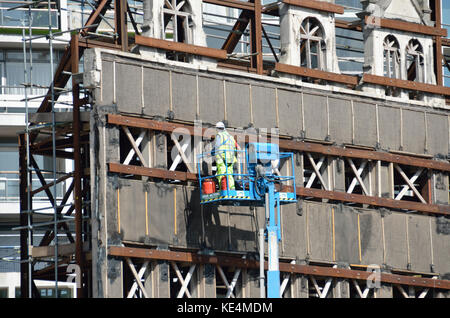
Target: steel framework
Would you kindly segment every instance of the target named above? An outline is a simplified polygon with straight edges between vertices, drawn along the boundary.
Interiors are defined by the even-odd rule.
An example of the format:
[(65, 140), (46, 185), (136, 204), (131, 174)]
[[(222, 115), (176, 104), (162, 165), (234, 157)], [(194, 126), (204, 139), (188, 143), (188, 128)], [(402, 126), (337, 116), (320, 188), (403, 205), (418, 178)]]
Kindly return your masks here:
[[(83, 119), (82, 109), (90, 110), (91, 101), (88, 91), (82, 87), (79, 63), (85, 49), (98, 47), (128, 52), (133, 46), (138, 45), (214, 58), (219, 66), (268, 76), (272, 70), (302, 77), (344, 84), (354, 88), (361, 82), (449, 96), (450, 88), (442, 86), (442, 45), (450, 46), (445, 30), (441, 28), (440, 1), (434, 0), (435, 27), (428, 27), (412, 23), (382, 20), (383, 27), (399, 30), (406, 30), (433, 36), (436, 56), (435, 69), (439, 85), (431, 85), (364, 74), (362, 78), (288, 65), (279, 63), (262, 23), (262, 15), (278, 16), (277, 6), (262, 5), (260, 0), (239, 1), (235, 0), (204, 0), (202, 2), (240, 10), (240, 15), (220, 50), (141, 36), (127, 0), (98, 0), (85, 24), (74, 33), (55, 71), (51, 84), (36, 113), (50, 114), (44, 124), (33, 124), (28, 117), (26, 131), (19, 136), (20, 181), (21, 297), (39, 297), (33, 280), (42, 278), (65, 281), (67, 265), (73, 263), (79, 265), (82, 281), (77, 290), (77, 297), (89, 297), (91, 288), (90, 275), (92, 268), (90, 263), (89, 194), (89, 126)], [(280, 148), (301, 153), (303, 162), (313, 173), (295, 190), (299, 197), (347, 202), (427, 214), (449, 216), (450, 206), (433, 204), (430, 195), (431, 171), (450, 172), (449, 162), (374, 151), (281, 139)], [(258, 262), (229, 256), (200, 256), (191, 252), (163, 251), (125, 247), (111, 247), (108, 254), (125, 260), (132, 274), (133, 283), (128, 292), (129, 298), (138, 295), (149, 296), (141, 282), (154, 260), (169, 261), (181, 284), (175, 296), (192, 296), (188, 286), (197, 265), (211, 264), (215, 266), (226, 289), (226, 297), (235, 297), (236, 282), (244, 274), (244, 270), (258, 268)], [(173, 169), (154, 168), (147, 164), (140, 153), (141, 135), (134, 137), (129, 129), (141, 129), (142, 134), (149, 130), (170, 134), (176, 127), (183, 127), (195, 135), (193, 126), (111, 114), (107, 123), (121, 127), (128, 137), (130, 157), (140, 156), (142, 166), (130, 165), (130, 159), (120, 163), (108, 163), (110, 173), (135, 175), (167, 180), (196, 181), (195, 171), (179, 171), (175, 165)], [(282, 263), (279, 269), (286, 274), (282, 284), (283, 290), (299, 276), (308, 279), (317, 297), (326, 297), (332, 282), (341, 279), (351, 283), (361, 298), (367, 297), (370, 290), (360, 288), (357, 282), (367, 279), (370, 273), (356, 269)], [(396, 198), (386, 198), (376, 195), (374, 190), (366, 187), (362, 175), (369, 166), (376, 166), (382, 162), (391, 166), (407, 185)], [(402, 296), (412, 296), (402, 286), (418, 289), (422, 298), (430, 289), (450, 290), (450, 282), (430, 277), (416, 277), (409, 273), (381, 274), (381, 282), (397, 286)], [(46, 224), (33, 223), (32, 198), (43, 190), (46, 194), (53, 210), (54, 217), (43, 239), (38, 244), (41, 249), (33, 248), (33, 230)], [(324, 176), (325, 162), (339, 160), (344, 158), (350, 182), (344, 192), (334, 190)], [(59, 122), (54, 106), (70, 79), (73, 111), (71, 121)], [(344, 13), (343, 6), (312, 0), (284, 0), (281, 2), (333, 13)], [(250, 60), (236, 61), (230, 58), (246, 29), (250, 37)], [(34, 159), (35, 155), (51, 156), (53, 160), (53, 182), (47, 183)], [(111, 38), (96, 32), (107, 11), (114, 12), (114, 25)], [(56, 162), (58, 158), (72, 159), (74, 164), (73, 172), (56, 177)], [(72, 182), (58, 204), (56, 200), (56, 185), (70, 178)], [(263, 36), (270, 45), (275, 56), (275, 63), (263, 59)], [(54, 264), (38, 271), (34, 270), (34, 263), (42, 258), (51, 258)], [(361, 31), (361, 26), (337, 20), (335, 27)], [(58, 244), (59, 230), (64, 230), (71, 245)], [(30, 181), (32, 173), (36, 173), (42, 184), (34, 190)], [(235, 270), (232, 279), (227, 278), (222, 268), (233, 266)], [(54, 33), (49, 22), (49, 42), (51, 52)], [(404, 200), (405, 191), (412, 191), (415, 200)], [(188, 269), (184, 278), (179, 266), (188, 264)], [(33, 38), (30, 27), (29, 39), (24, 36), (24, 45)], [(70, 228), (69, 219), (74, 213), (74, 227)], [(135, 34), (128, 32), (128, 20), (132, 25)], [(143, 265), (138, 271), (134, 265), (138, 263)], [(421, 187), (414, 186), (420, 178)], [(185, 159), (180, 151), (180, 162)], [(366, 17), (365, 23), (370, 23), (370, 17)]]

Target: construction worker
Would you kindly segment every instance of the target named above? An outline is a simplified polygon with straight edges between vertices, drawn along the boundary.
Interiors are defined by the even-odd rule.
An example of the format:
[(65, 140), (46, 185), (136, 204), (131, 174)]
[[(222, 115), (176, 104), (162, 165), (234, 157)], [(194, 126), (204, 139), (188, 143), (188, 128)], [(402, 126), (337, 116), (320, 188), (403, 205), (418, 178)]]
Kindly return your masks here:
[[(235, 189), (235, 185), (233, 175), (233, 165), (237, 162), (236, 155), (236, 149), (241, 149), (233, 137), (227, 131), (223, 122), (219, 122), (216, 124), (217, 134), (215, 140), (215, 154), (217, 171), (216, 172), (217, 175), (225, 174), (229, 174), (227, 180), (230, 191)], [(221, 187), (221, 183), (223, 176), (217, 176), (219, 184), (219, 188)]]

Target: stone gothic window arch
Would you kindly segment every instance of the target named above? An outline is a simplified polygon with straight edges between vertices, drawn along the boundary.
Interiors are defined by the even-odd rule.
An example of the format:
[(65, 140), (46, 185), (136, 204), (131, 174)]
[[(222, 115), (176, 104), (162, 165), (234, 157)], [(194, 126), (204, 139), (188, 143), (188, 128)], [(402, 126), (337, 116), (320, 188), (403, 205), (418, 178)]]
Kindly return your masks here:
[(164, 39), (173, 41), (175, 42), (192, 43), (192, 29), (193, 25), (192, 16), (192, 10), (188, 0), (164, 0), (163, 13), (163, 24)]
[(391, 78), (401, 78), (401, 57), (399, 43), (397, 39), (393, 35), (389, 35), (384, 38), (383, 46), (384, 54), (383, 52), (384, 60), (384, 76)]
[[(408, 43), (406, 47), (405, 61), (406, 65), (406, 72), (407, 80), (411, 81), (422, 82), (426, 82), (425, 68), (425, 64), (424, 51), (422, 46), (420, 42), (416, 39), (411, 39)], [(417, 100), (423, 100), (424, 94), (417, 91), (409, 91), (409, 98)]]
[[(188, 0), (164, 0), (164, 4), (162, 12), (163, 16), (163, 36), (165, 40), (190, 44), (193, 44), (193, 28), (192, 9)], [(189, 57), (186, 53), (167, 52), (166, 56), (168, 59), (181, 61), (185, 62), (189, 62)]]
[(306, 17), (303, 21), (300, 27), (300, 66), (309, 68), (313, 69), (324, 70), (326, 69), (326, 52), (325, 33), (322, 25), (319, 20), (313, 17)]
[(409, 42), (406, 48), (406, 63), (407, 79), (411, 81), (425, 82), (424, 56), (423, 47), (417, 39), (413, 39), (409, 41)]
[[(399, 43), (395, 36), (389, 35), (385, 37), (383, 43), (384, 75), (386, 77), (392, 78), (401, 79), (401, 55)], [(392, 87), (386, 87), (386, 95), (396, 97), (400, 96), (400, 89)]]

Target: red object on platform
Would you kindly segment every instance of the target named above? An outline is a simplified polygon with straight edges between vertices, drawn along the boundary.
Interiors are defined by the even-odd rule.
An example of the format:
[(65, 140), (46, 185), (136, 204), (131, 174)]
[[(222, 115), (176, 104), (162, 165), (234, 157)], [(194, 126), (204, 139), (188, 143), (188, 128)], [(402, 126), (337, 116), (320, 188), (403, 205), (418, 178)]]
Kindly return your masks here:
[(223, 176), (221, 182), (221, 190), (227, 190), (227, 180), (226, 176)]
[(205, 180), (202, 185), (202, 188), (203, 194), (211, 194), (215, 192), (215, 182), (212, 180)]

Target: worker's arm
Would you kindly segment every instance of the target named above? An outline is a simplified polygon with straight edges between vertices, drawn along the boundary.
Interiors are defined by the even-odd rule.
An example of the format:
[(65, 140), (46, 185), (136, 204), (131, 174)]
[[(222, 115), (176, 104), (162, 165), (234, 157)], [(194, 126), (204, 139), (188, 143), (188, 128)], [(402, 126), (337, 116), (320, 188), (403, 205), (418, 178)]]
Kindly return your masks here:
[(217, 134), (215, 138), (215, 147), (217, 151), (218, 149), (221, 145), (222, 141), (221, 143), (221, 138), (219, 134)]

